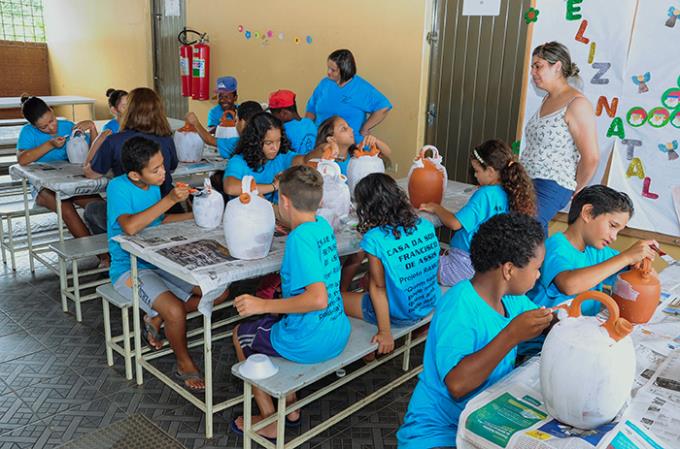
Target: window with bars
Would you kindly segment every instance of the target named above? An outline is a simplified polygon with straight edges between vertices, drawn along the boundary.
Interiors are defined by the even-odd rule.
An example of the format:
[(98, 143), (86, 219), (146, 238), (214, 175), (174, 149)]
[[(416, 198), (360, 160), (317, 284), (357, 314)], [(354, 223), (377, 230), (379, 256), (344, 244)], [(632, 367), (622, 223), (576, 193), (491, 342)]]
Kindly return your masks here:
[(45, 42), (45, 29), (43, 17), (43, 0), (0, 0), (0, 40), (16, 41), (21, 42)]

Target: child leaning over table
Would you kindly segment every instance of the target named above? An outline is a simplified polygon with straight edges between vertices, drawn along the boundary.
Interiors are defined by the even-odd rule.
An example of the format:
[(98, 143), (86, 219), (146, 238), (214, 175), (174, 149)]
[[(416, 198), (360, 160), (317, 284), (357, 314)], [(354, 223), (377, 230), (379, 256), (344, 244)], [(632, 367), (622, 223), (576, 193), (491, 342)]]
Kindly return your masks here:
[(471, 258), (475, 273), (471, 279), (460, 281), (443, 296), (437, 305), (426, 342), (423, 366), (424, 370), (420, 375), (402, 425), (397, 434), (399, 449), (455, 448), (459, 416), (469, 400), (513, 370), (518, 344), (537, 335), (550, 325), (553, 317), (551, 309), (539, 308), (524, 295), (539, 278), (539, 270), (545, 254), (543, 229), (538, 221), (526, 215), (511, 213), (496, 215), (480, 226), (471, 243)]
[[(109, 250), (111, 257), (110, 278), (116, 291), (127, 299), (132, 299), (132, 286), (130, 256), (113, 238), (121, 234), (134, 235), (148, 228), (171, 222), (193, 218), (191, 213), (164, 215), (168, 210), (189, 196), (189, 187), (176, 187), (161, 199), (160, 187), (165, 181), (165, 167), (160, 146), (157, 142), (138, 135), (127, 140), (122, 148), (121, 162), (126, 173), (111, 180), (107, 187), (107, 227)], [(151, 348), (155, 350), (162, 348), (161, 324), (165, 323), (165, 334), (175, 355), (177, 364), (173, 374), (189, 390), (202, 391), (205, 385), (197, 367), (189, 355), (186, 336), (186, 314), (197, 309), (201, 294), (201, 290), (139, 259), (138, 268), (140, 307), (145, 311), (143, 336)], [(229, 292), (225, 291), (215, 302), (222, 302)]]
[[(252, 321), (242, 323), (234, 328), (233, 339), (239, 361), (243, 361), (250, 355), (257, 353), (284, 358), (299, 363), (318, 363), (335, 357), (343, 351), (350, 334), (350, 323), (344, 312), (339, 288), (340, 266), (333, 229), (323, 218), (316, 215), (322, 196), (323, 179), (318, 171), (307, 166), (294, 166), (284, 171), (280, 177), (280, 192), (279, 209), (282, 219), (292, 230), (287, 238), (281, 270), (283, 299), (261, 299), (248, 294), (235, 298), (235, 305), (240, 315), (247, 316), (269, 314)], [(255, 423), (275, 413), (272, 397), (254, 387), (253, 393), (261, 415), (253, 418)], [(266, 438), (276, 437), (276, 421), (259, 432)], [(232, 431), (238, 434), (243, 434), (243, 418), (239, 417), (230, 424)], [(287, 415), (288, 424), (299, 422), (299, 410)], [(294, 393), (286, 399), (288, 404), (293, 403), (296, 399)]]

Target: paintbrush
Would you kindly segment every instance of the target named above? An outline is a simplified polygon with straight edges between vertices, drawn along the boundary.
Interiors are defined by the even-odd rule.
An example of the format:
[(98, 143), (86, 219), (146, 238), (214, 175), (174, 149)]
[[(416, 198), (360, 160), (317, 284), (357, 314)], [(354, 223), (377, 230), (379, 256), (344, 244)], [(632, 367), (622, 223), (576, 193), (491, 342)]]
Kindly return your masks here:
[(663, 260), (670, 265), (676, 263), (676, 260), (671, 256), (666, 253), (658, 247), (655, 245), (651, 245), (651, 247), (661, 258)]

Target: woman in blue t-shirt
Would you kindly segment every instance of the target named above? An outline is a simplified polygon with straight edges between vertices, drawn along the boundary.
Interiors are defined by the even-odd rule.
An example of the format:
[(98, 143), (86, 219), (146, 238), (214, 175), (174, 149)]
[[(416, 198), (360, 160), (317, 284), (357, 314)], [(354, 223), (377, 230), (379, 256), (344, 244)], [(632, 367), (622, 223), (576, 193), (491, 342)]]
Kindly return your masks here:
[(371, 341), (378, 344), (378, 354), (390, 353), (394, 348), (394, 340), (391, 333), (391, 325), (402, 326), (414, 324), (430, 313), (440, 297), (440, 290), (437, 279), (439, 244), (434, 227), (430, 222), (419, 217), (409, 202), (407, 195), (390, 176), (382, 173), (375, 173), (362, 178), (354, 191), (359, 222), (357, 228), (363, 236), (360, 246), (368, 255), (369, 269), (369, 292), (342, 292), (346, 314), (378, 325), (378, 332)]
[(345, 119), (354, 131), (356, 142), (362, 141), (362, 136), (368, 136), (372, 129), (384, 120), (392, 106), (388, 99), (379, 91), (367, 81), (356, 74), (356, 63), (351, 51), (346, 49), (340, 49), (331, 53), (327, 60), (327, 78), (322, 79), (315, 89), (306, 106), (306, 116), (314, 121), (317, 126), (333, 115), (338, 115)]
[[(89, 133), (90, 142), (96, 139), (97, 131), (94, 123), (90, 120), (81, 121), (76, 124), (67, 120), (57, 120), (55, 113), (41, 98), (24, 95), (21, 99), (22, 105), (22, 113), (29, 123), (22, 127), (17, 143), (17, 158), (20, 165), (26, 165), (36, 162), (68, 161), (66, 149), (66, 143), (74, 128)], [(65, 224), (72, 235), (77, 238), (91, 235), (88, 228), (75, 209), (75, 204), (84, 207), (90, 203), (103, 200), (99, 195), (76, 196), (61, 201), (62, 215)], [(38, 205), (56, 212), (56, 192), (46, 189), (42, 189), (36, 193), (35, 200)]]
[(474, 149), (471, 156), (471, 165), (480, 187), (472, 196), (464, 207), (455, 214), (447, 210), (439, 204), (431, 203), (422, 204), (420, 209), (437, 215), (445, 226), (454, 231), (449, 252), (440, 258), (439, 280), (443, 285), (452, 286), (462, 280), (470, 279), (474, 273), (470, 257), (470, 242), (480, 225), (495, 215), (511, 211), (523, 213), (535, 217), (536, 213), (536, 198), (532, 182), (522, 165), (516, 161), (511, 149), (505, 142), (498, 140), (488, 140)]
[(291, 151), (289, 142), (283, 130), (283, 123), (268, 112), (262, 112), (253, 116), (246, 126), (240, 138), (234, 153), (227, 166), (223, 181), (225, 194), (232, 196), (239, 196), (242, 192), (241, 180), (248, 175), (252, 176), (257, 184), (258, 192), (274, 203), (278, 203), (278, 174), (293, 165), (299, 165), (302, 161), (302, 157)]

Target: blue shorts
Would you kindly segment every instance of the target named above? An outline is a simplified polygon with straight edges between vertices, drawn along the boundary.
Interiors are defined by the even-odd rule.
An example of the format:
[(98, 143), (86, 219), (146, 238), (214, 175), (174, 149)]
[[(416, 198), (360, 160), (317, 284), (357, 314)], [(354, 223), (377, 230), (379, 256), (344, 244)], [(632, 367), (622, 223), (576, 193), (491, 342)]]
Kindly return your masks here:
[[(377, 325), (377, 319), (370, 295), (369, 293), (365, 293), (362, 299), (362, 310), (363, 320), (367, 322), (372, 324)], [(390, 324), (396, 327), (400, 327), (409, 326), (416, 323), (420, 321), (420, 319), (407, 320), (399, 319), (390, 316)]]
[(274, 324), (280, 320), (282, 316), (265, 315), (256, 319), (245, 321), (239, 324), (237, 332), (237, 339), (247, 359), (251, 354), (262, 354), (270, 356), (282, 357), (273, 347), (271, 341), (271, 330)]

